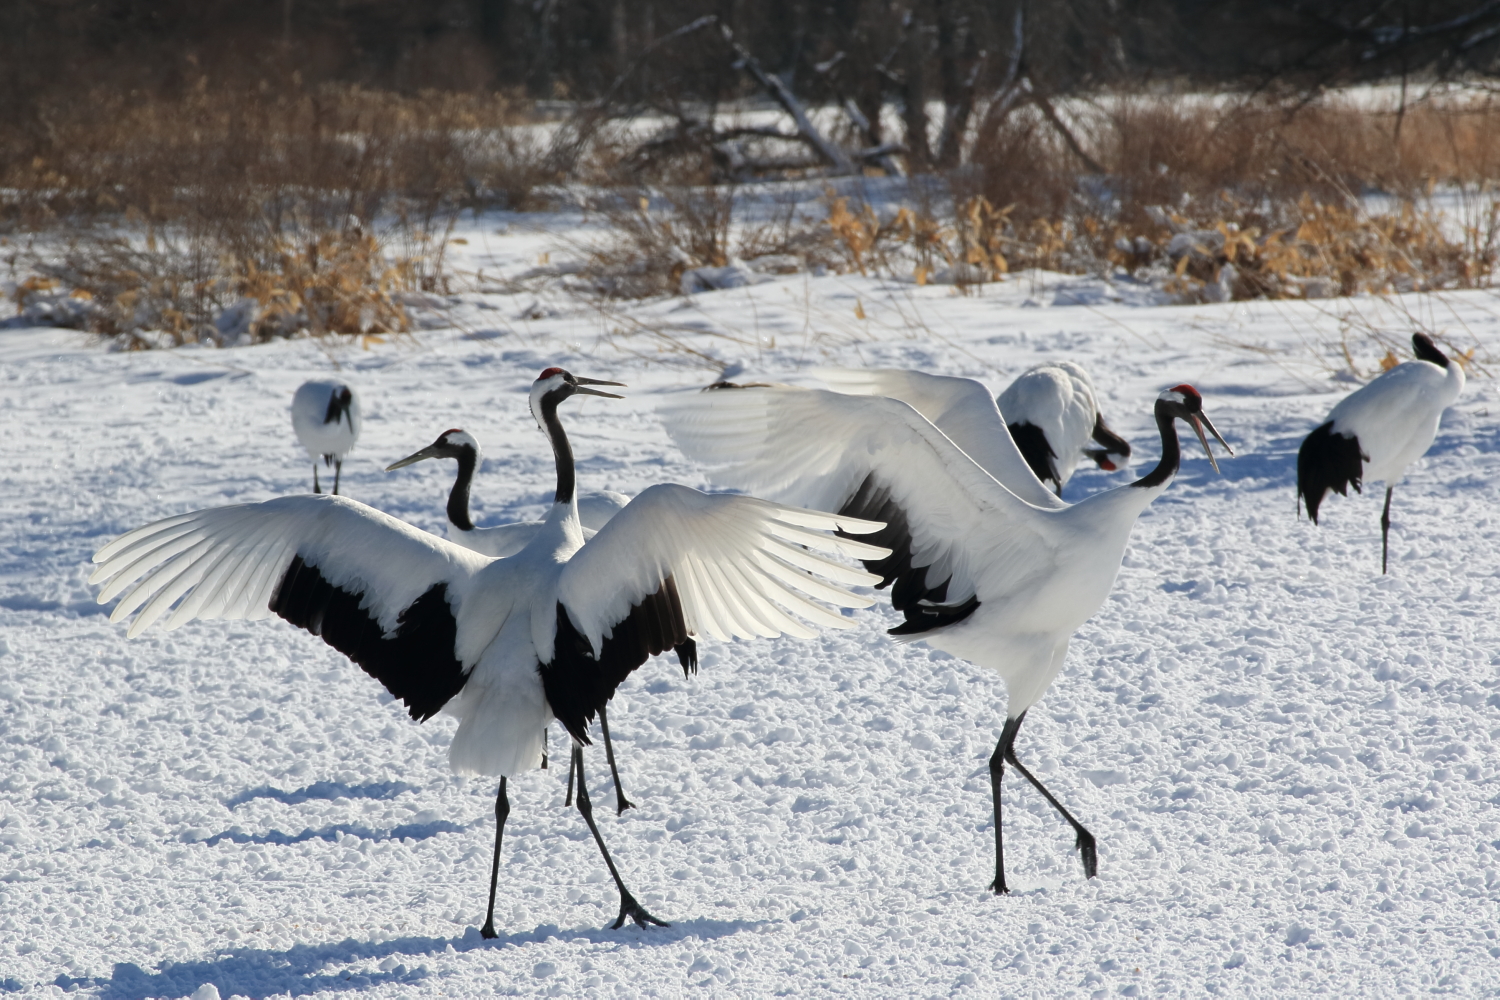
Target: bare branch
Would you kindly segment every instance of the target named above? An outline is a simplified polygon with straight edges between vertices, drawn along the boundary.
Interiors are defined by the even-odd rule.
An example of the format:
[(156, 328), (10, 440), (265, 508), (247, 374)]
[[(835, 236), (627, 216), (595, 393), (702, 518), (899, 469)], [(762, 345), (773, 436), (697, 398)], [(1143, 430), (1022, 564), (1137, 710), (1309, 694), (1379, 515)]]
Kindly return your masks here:
[(838, 174), (855, 173), (855, 168), (844, 150), (823, 136), (808, 116), (806, 109), (779, 78), (763, 69), (758, 60), (740, 44), (728, 26), (720, 23), (722, 36), (735, 52), (738, 66), (747, 72), (793, 119), (799, 132), (807, 143)]
[(1075, 155), (1079, 158), (1090, 171), (1097, 174), (1105, 174), (1105, 169), (1086, 152), (1047, 98), (1039, 93), (1033, 92), (1031, 99)]

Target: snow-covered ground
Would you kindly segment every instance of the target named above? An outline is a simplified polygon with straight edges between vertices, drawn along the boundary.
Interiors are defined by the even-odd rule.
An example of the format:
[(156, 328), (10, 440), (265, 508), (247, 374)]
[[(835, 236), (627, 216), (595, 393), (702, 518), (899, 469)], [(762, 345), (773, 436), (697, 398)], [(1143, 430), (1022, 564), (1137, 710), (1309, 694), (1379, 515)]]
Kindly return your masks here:
[[(1379, 494), (1329, 500), (1319, 529), (1294, 516), (1295, 448), (1352, 381), (1336, 345), (1344, 337), (1367, 372), (1377, 359), (1360, 330), (1410, 331), (1413, 318), (1490, 358), (1500, 346), (1500, 301), (1492, 294), (1164, 308), (1129, 283), (1028, 274), (971, 294), (871, 279), (799, 275), (684, 299), (601, 307), (562, 294), (557, 278), (504, 283), (567, 247), (519, 216), (466, 223), (454, 252), (494, 290), (457, 296), (448, 327), (362, 347), (302, 341), (227, 350), (107, 353), (74, 331), (0, 330), (0, 991), (127, 998), (229, 995), (703, 995), (1043, 996), (1500, 994), (1500, 461), (1494, 381), (1476, 377), (1395, 499), (1391, 575), (1379, 576)], [(546, 364), (630, 383), (629, 400), (578, 399), (565, 410), (584, 490), (706, 480), (670, 443), (654, 413), (661, 399), (730, 371), (792, 380), (812, 364), (901, 366), (978, 377), (997, 390), (1028, 365), (1062, 355), (1092, 369), (1111, 425), (1135, 442), (1138, 470), (1156, 459), (1151, 403), (1162, 386), (1191, 381), (1238, 453), (1217, 476), (1192, 452), (1172, 489), (1140, 520), (1111, 599), (1074, 639), (1066, 669), (1023, 730), (1020, 753), (1100, 838), (1100, 878), (1086, 882), (1065, 825), (1021, 782), (1007, 783), (1009, 898), (990, 895), (993, 835), (985, 765), (1005, 716), (1003, 685), (965, 662), (884, 636), (896, 616), (880, 605), (816, 641), (702, 642), (703, 670), (687, 681), (670, 658), (650, 662), (624, 685), (610, 715), (633, 810), (616, 819), (601, 753), (587, 754), (603, 830), (630, 886), (671, 928), (609, 930), (616, 896), (555, 766), (513, 781), (494, 942), (479, 939), (493, 823), (493, 785), (448, 774), (449, 718), (418, 726), (370, 679), (316, 639), (281, 622), (206, 622), (128, 642), (86, 585), (91, 552), (120, 531), (184, 510), (308, 490), (310, 469), (289, 430), (288, 401), (302, 379), (339, 373), (364, 394), (365, 438), (343, 469), (346, 494), (439, 532), (451, 464), (380, 470), (455, 425), (473, 431), (488, 450), (474, 494), (483, 525), (540, 514), (553, 487), (551, 450), (526, 413), (526, 388)], [(1067, 487), (1072, 499), (1126, 482), (1130, 475), (1083, 472)]]

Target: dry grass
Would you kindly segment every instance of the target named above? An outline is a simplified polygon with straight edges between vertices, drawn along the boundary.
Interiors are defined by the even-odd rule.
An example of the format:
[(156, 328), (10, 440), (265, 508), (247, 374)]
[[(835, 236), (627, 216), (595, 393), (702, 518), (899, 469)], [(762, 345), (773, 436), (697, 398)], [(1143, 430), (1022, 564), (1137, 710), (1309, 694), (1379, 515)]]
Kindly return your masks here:
[(738, 221), (745, 215), (738, 191), (733, 186), (691, 187), (669, 187), (657, 192), (655, 201), (644, 191), (634, 191), (604, 200), (600, 207), (609, 225), (606, 238), (583, 249), (587, 262), (586, 274), (594, 290), (610, 298), (640, 298), (680, 292), (687, 271), (699, 268), (722, 268), (740, 262), (760, 272), (785, 273), (827, 266), (833, 261), (830, 234), (800, 218), (793, 203), (779, 206), (752, 222)]
[(540, 175), (540, 154), (524, 142), (517, 105), (500, 96), (428, 93), (410, 97), (349, 87), (215, 88), (204, 77), (181, 98), (140, 99), (103, 91), (57, 112), (45, 141), (0, 136), (0, 226), (48, 251), (16, 254), (12, 265), (28, 272), (16, 289), (17, 309), (34, 317), (117, 337), (124, 346), (255, 340), (298, 334), (367, 334), (408, 331), (407, 293), (445, 290), (444, 238), (457, 213), (466, 208), (525, 205)]
[(109, 89), (89, 94), (48, 112), (45, 138), (11, 133), (0, 123), (0, 221), (12, 230), (44, 228), (89, 217), (110, 217), (130, 209), (156, 225), (198, 219), (239, 225), (251, 217), (274, 226), (278, 212), (313, 204), (331, 218), (353, 215), (367, 223), (393, 198), (404, 198), (431, 212), (442, 206), (492, 204), (521, 208), (540, 177), (537, 154), (512, 126), (523, 119), (521, 107), (505, 97), (431, 92), (409, 97), (345, 86), (304, 89), (294, 83), (275, 89), (216, 87), (204, 76), (181, 97), (149, 99)]

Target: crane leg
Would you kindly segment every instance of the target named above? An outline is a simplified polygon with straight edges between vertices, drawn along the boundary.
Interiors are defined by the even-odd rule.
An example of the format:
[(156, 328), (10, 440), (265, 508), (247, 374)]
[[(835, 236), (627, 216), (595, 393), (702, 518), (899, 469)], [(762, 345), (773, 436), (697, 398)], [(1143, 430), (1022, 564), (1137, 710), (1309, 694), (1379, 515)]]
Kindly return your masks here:
[(495, 812), (497, 827), (493, 853), (491, 877), (486, 921), (480, 932), (484, 939), (494, 939), (497, 935), (494, 929), (493, 918), (504, 826), (510, 809), (506, 787), (506, 777), (501, 777), (495, 805)]
[(1383, 512), (1381, 517), (1382, 537), (1382, 575), (1386, 574), (1388, 559), (1388, 535), (1390, 523), (1390, 510), (1393, 488), (1389, 485), (1386, 491)]
[(577, 792), (578, 808), (600, 849), (608, 869), (620, 894), (621, 904), (617, 920), (611, 925), (612, 929), (620, 929), (628, 917), (642, 927), (650, 924), (665, 927), (670, 925), (648, 913), (626, 888), (615, 866), (594, 820), (583, 771), (582, 747), (575, 743), (572, 750), (573, 766), (577, 776)]
[(341, 472), (341, 460), (335, 460), (335, 481), (333, 489), (333, 495), (339, 495), (339, 483)]
[(995, 878), (990, 887), (998, 896), (1009, 893), (1004, 873), (1001, 786), (1004, 767), (1004, 749), (1006, 736), (1011, 732), (1009, 719), (989, 763), (995, 832)]
[(567, 791), (565, 799), (565, 807), (572, 805), (576, 763), (577, 759), (576, 755), (570, 755), (569, 760), (569, 766), (567, 784)]
[(617, 796), (617, 816), (623, 813), (626, 809), (634, 807), (634, 803), (628, 800), (623, 791), (608, 726), (605, 706), (601, 705), (599, 709), (599, 715), (607, 759), (610, 767)]
[(318, 469), (316, 461), (314, 463), (314, 494), (321, 494), (321, 490), (318, 475)]
[(1097, 876), (1097, 856), (1096, 839), (1042, 784), (1017, 758), (1014, 748), (1015, 739), (1026, 713), (1022, 712), (1020, 716), (1007, 720), (996, 752), (1002, 754), (1032, 786), (1036, 788), (1073, 829), (1076, 836), (1075, 846), (1080, 852), (1086, 877), (1091, 878)]

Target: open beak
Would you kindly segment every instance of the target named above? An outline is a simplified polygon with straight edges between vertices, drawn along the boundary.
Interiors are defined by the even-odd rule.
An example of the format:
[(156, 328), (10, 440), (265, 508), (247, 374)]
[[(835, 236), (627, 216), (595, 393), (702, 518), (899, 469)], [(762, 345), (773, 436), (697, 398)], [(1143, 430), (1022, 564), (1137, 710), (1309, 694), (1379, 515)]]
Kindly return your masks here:
[(425, 459), (436, 457), (436, 445), (431, 445), (386, 467), (385, 472), (391, 472)]
[(1206, 453), (1213, 468), (1216, 473), (1220, 472), (1204, 432), (1204, 426), (1224, 448), (1230, 456), (1234, 456), (1232, 449), (1217, 430), (1206, 415), (1200, 412), (1196, 414), (1190, 414), (1189, 419)]
[(624, 399), (624, 396), (594, 389), (587, 387), (599, 385), (625, 387), (624, 383), (580, 377), (575, 377), (578, 393), (618, 399)]

